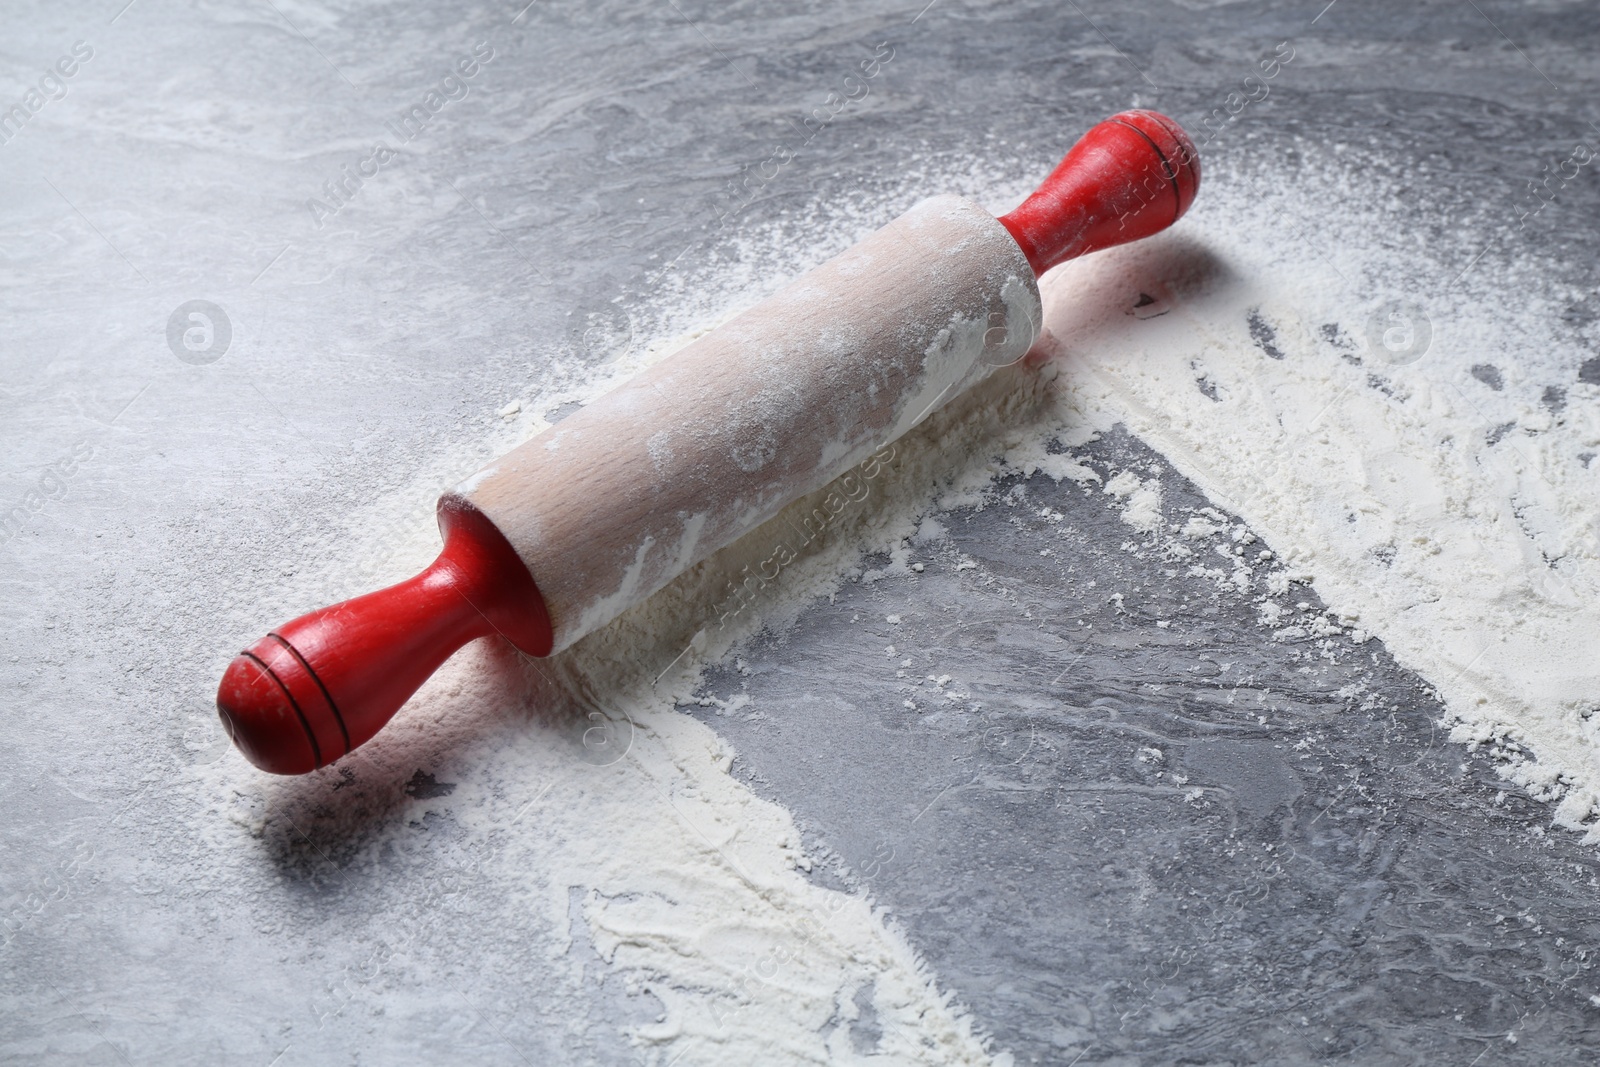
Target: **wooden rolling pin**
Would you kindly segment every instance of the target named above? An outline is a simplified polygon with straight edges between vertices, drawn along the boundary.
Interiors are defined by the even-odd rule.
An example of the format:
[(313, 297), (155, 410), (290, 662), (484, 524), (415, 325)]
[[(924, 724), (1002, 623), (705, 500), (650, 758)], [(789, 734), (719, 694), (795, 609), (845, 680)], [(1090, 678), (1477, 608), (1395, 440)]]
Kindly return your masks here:
[(772, 296), (479, 471), (439, 501), (443, 551), (423, 573), (398, 585), (310, 613), (272, 632), (231, 661), (216, 701), (227, 733), (251, 763), (272, 773), (300, 774), (328, 764), (370, 739), (451, 653), (475, 638), (499, 634), (529, 656), (548, 656), (607, 623), (798, 497), (824, 486), (996, 367), (1022, 358), (1037, 336), (1042, 313), (1036, 277), (1062, 261), (1161, 231), (1184, 214), (1199, 187), (1199, 162), (1190, 140), (1173, 121), (1155, 112), (1123, 111), (1090, 130), (1028, 201), (1000, 220), (958, 196), (931, 198)]

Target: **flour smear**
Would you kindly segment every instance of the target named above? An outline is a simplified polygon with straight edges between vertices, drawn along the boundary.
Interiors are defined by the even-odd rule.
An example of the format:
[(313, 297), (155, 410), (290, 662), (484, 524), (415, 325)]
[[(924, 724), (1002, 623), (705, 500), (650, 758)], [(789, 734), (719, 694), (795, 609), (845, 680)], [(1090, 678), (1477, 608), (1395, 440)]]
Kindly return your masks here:
[[(1009, 1064), (1011, 1058), (939, 984), (889, 917), (864, 895), (819, 885), (790, 815), (730, 775), (733, 754), (712, 730), (676, 708), (696, 700), (700, 673), (764, 627), (780, 629), (842, 583), (906, 574), (905, 545), (932, 512), (988, 502), (999, 477), (1020, 473), (1097, 480), (1069, 451), (1120, 422), (1209, 494), (1217, 511), (1170, 526), (1155, 483), (1121, 471), (1105, 481), (1134, 532), (1175, 542), (1206, 537), (1240, 516), (1269, 547), (1278, 588), (1310, 581), (1341, 629), (1375, 637), (1442, 693), (1459, 741), (1499, 754), (1506, 774), (1554, 801), (1558, 823), (1594, 827), (1600, 777), (1594, 710), (1600, 557), (1590, 504), (1599, 488), (1600, 388), (1581, 380), (1579, 339), (1561, 334), (1561, 308), (1574, 298), (1510, 255), (1483, 262), (1452, 294), (1440, 283), (1462, 265), (1384, 240), (1383, 208), (1402, 179), (1352, 150), (1277, 181), (1212, 167), (1192, 215), (1166, 235), (1069, 265), (1044, 280), (1046, 335), (1025, 363), (1001, 370), (910, 432), (864, 502), (731, 614), (727, 586), (770, 555), (782, 514), (561, 655), (536, 663), (481, 643), (447, 663), (376, 742), (305, 781), (265, 780), (232, 757), (198, 771), (208, 804), (196, 823), (214, 854), (240, 853), (239, 830), (292, 847), (297, 839), (351, 842), (341, 862), (358, 871), (402, 838), (394, 797), (413, 768), (427, 764), (456, 788), (412, 794), (452, 827), (478, 893), (499, 894), (504, 931), (540, 948), (521, 962), (571, 1018), (622, 1028), (644, 1063)], [(675, 340), (624, 345), (603, 365), (590, 353), (552, 352), (538, 382), (519, 395), (484, 398), (509, 447), (936, 191), (961, 193), (1003, 211), (1028, 189), (991, 174), (1032, 174), (1038, 162), (989, 158), (986, 172), (928, 164), (893, 187), (746, 234), (707, 267), (653, 280), (649, 300), (631, 305), (626, 336)], [(418, 476), (417, 491), (351, 519), (355, 555), (381, 554), (390, 580), (437, 545), (423, 516), (432, 491), (482, 462), (483, 441)], [(432, 901), (411, 902), (372, 936), (399, 939), (391, 968), (418, 954)], [(593, 958), (646, 1012), (628, 1022), (594, 1008)], [(1513, 311), (1477, 299), (1495, 290), (1519, 294)], [(863, 570), (867, 552), (888, 553), (888, 567)], [(1264, 603), (1268, 631), (1285, 613)]]
[[(1600, 557), (1595, 502), (1600, 496), (1600, 389), (1587, 369), (1589, 341), (1566, 325), (1567, 313), (1591, 294), (1562, 284), (1532, 237), (1519, 246), (1489, 226), (1475, 232), (1479, 249), (1495, 238), (1495, 254), (1471, 263), (1472, 248), (1383, 247), (1393, 201), (1380, 164), (1353, 153), (1339, 165), (1274, 187), (1263, 204), (1259, 177), (1225, 174), (1195, 225), (1067, 267), (1047, 280), (1047, 322), (1077, 407), (1132, 429), (1222, 507), (1237, 514), (1314, 588), (1338, 619), (1382, 640), (1395, 658), (1435, 686), (1454, 720), (1453, 740), (1492, 748), (1507, 775), (1544, 799), (1560, 799), (1554, 819), (1600, 840), (1595, 821), (1600, 793), (1600, 606)], [(1297, 232), (1286, 211), (1314, 220)]]

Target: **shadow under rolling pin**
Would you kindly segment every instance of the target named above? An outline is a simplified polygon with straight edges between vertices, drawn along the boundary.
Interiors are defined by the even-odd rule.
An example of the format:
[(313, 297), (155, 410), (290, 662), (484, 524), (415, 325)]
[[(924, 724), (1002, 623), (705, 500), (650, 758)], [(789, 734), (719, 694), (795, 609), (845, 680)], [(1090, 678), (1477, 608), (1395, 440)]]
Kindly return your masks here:
[(305, 615), (273, 631), (232, 660), (218, 689), (217, 710), (231, 739), (254, 765), (274, 773), (298, 775), (328, 764), (370, 739), (448, 657), (470, 640), (498, 634), (529, 656), (549, 656), (611, 620), (794, 500), (829, 483), (994, 368), (1022, 358), (1037, 336), (1041, 315), (1037, 278), (1062, 261), (1159, 232), (1183, 215), (1196, 195), (1201, 173), (1193, 145), (1177, 124), (1154, 111), (1122, 111), (1089, 131), (1025, 203), (999, 220), (961, 197), (935, 197), (472, 476), (438, 502), (444, 548), (434, 564), (409, 581)]

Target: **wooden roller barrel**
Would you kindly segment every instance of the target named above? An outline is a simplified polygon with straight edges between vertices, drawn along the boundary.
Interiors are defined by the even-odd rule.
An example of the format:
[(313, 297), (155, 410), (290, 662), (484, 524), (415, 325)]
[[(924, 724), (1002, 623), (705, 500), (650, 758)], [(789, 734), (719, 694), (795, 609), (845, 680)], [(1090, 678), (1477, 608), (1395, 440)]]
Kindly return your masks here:
[(505, 535), (539, 587), (553, 632), (552, 650), (558, 651), (648, 597), (681, 573), (796, 499), (832, 481), (996, 365), (1016, 361), (1034, 341), (1042, 317), (1037, 281), (1017, 243), (992, 215), (960, 197), (938, 197), (924, 202), (853, 247), (791, 282), (777, 294), (654, 366), (480, 471), (454, 491), (460, 501), (482, 512)]

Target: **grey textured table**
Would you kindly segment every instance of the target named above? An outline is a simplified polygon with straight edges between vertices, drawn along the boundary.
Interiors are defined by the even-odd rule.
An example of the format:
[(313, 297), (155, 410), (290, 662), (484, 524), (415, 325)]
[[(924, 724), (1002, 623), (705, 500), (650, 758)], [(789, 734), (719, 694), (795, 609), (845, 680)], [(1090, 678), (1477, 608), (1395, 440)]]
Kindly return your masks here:
[[(379, 505), (449, 441), (471, 469), (545, 338), (597, 362), (618, 336), (652, 337), (671, 326), (647, 299), (676, 271), (737, 258), (748, 234), (784, 232), (803, 245), (817, 204), (882, 200), (882, 221), (923, 191), (901, 169), (989, 158), (1019, 188), (1091, 122), (1128, 105), (1155, 106), (1192, 125), (1214, 109), (1259, 55), (1290, 39), (1308, 60), (1207, 148), (1219, 164), (1315, 166), (1284, 148), (1298, 138), (1357, 137), (1400, 166), (1448, 159), (1452, 189), (1418, 189), (1413, 234), (1449, 233), (1455, 209), (1520, 196), (1519, 182), (1586, 126), (1599, 79), (1600, 14), (1584, 4), (1243, 2), (770, 6), (652, 3), (179, 5), (111, 2), (15, 6), (7, 14), (0, 106), (27, 105), (4, 129), (3, 501), (10, 511), (0, 565), (11, 635), (0, 661), (6, 703), (0, 1056), (14, 1063), (643, 1062), (619, 1027), (655, 1011), (579, 942), (570, 951), (595, 993), (581, 1017), (556, 1017), (530, 932), (506, 927), (496, 884), (465, 886), (413, 947), (421, 962), (362, 1021), (307, 1027), (303, 991), (362, 958), (372, 926), (447, 877), (444, 834), (374, 876), (348, 866), (361, 834), (312, 849), (270, 848), (225, 870), (178, 832), (191, 797), (175, 785), (187, 763), (216, 757), (210, 694), (232, 647), (304, 607), (278, 579), (321, 568), (330, 595), (356, 593), (371, 576), (341, 570), (339, 514)], [(1020, 1063), (1591, 1063), (1597, 1053), (1593, 852), (1434, 727), (1442, 709), (1373, 642), (1323, 653), (1265, 639), (1244, 594), (1221, 600), (1134, 547), (1105, 497), (1041, 477), (1000, 487), (1007, 505), (942, 516), (952, 540), (919, 547), (922, 575), (845, 589), (710, 678), (705, 691), (807, 710), (752, 719), (695, 709), (741, 752), (734, 771), (797, 814), (825, 882), (869, 889), (984, 1029)], [(357, 188), (344, 170), (481, 41), (495, 49), (471, 85)], [(747, 180), (803, 116), (885, 40), (895, 51), (871, 90), (771, 180)], [(1588, 185), (1540, 232), (1555, 271), (1583, 281), (1598, 230)], [(232, 333), (220, 359), (176, 359), (168, 320), (193, 299), (224, 307)], [(1085, 451), (1092, 465), (1159, 469), (1169, 500), (1203, 503), (1137, 441), (1113, 435)], [(930, 714), (905, 706), (939, 699), (928, 673), (959, 677), (983, 707)], [(1043, 507), (1061, 513), (1082, 551), (1041, 557)], [(717, 223), (740, 176), (756, 194), (732, 223)], [(944, 565), (955, 550), (981, 561), (992, 585)], [(449, 788), (419, 767), (409, 797)], [(902, 617), (892, 637), (860, 620)]]

